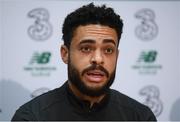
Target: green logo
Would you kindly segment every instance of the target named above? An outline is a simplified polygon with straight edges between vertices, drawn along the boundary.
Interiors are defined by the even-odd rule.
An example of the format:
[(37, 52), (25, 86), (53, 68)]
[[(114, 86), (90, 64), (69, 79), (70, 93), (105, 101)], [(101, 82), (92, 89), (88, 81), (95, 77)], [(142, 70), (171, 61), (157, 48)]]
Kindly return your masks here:
[(156, 51), (152, 50), (154, 51), (149, 51), (147, 52), (143, 51), (140, 55), (140, 56), (138, 60), (138, 62), (142, 62), (151, 63), (155, 62), (157, 54), (157, 51)]
[(51, 52), (46, 51), (44, 52), (34, 52), (31, 57), (28, 65), (24, 67), (24, 70), (28, 72), (31, 72), (29, 73), (33, 76), (50, 76), (53, 71), (56, 71), (56, 67), (51, 65), (51, 60), (52, 56)]
[(158, 52), (155, 50), (151, 50), (149, 51), (142, 51), (139, 56), (135, 64), (135, 65), (132, 66), (132, 69), (137, 70), (139, 74), (149, 74), (153, 75), (157, 74), (158, 70), (162, 69), (162, 65), (156, 63), (158, 59)]
[(31, 58), (30, 64), (35, 64), (33, 63), (42, 64), (46, 64), (50, 62), (51, 54), (50, 52), (45, 52), (41, 53), (35, 52), (33, 55), (32, 60)]

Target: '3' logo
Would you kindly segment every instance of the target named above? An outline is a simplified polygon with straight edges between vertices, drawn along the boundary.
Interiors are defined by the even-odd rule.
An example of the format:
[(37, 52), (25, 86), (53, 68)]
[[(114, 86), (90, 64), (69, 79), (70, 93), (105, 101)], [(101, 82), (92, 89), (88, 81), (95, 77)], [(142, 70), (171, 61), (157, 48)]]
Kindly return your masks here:
[(150, 85), (151, 86), (147, 86), (141, 89), (140, 91), (140, 95), (144, 96), (146, 97), (144, 103), (146, 105), (150, 108), (151, 108), (151, 109), (156, 116), (159, 116), (161, 113), (163, 109), (163, 105), (160, 99), (160, 94), (159, 90), (156, 86)]
[(52, 27), (50, 23), (49, 22), (49, 14), (48, 10), (47, 10), (43, 8), (37, 8), (32, 10), (28, 13), (28, 17), (35, 19), (34, 22), (35, 23), (28, 28), (28, 33), (31, 38), (35, 40), (40, 41), (46, 40), (51, 36), (52, 32)]
[(143, 9), (139, 11), (135, 14), (135, 16), (136, 18), (141, 20), (141, 24), (136, 27), (135, 32), (136, 36), (140, 39), (144, 41), (147, 41), (152, 40), (157, 36), (158, 32), (158, 27), (156, 23), (155, 22), (155, 13), (150, 9)]

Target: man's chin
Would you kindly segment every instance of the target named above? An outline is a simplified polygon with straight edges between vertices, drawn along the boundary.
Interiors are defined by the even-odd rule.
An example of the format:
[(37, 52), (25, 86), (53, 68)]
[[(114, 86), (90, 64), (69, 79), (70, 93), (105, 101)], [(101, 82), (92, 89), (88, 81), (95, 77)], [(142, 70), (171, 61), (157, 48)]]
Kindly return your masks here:
[(80, 88), (78, 85), (78, 90), (79, 88), (80, 92), (88, 96), (95, 97), (101, 96), (101, 95), (105, 94), (108, 90), (110, 88), (106, 88), (105, 85), (101, 86), (98, 87), (96, 83), (95, 86), (93, 83), (93, 87), (91, 84), (90, 86), (85, 84), (83, 84)]
[(85, 81), (83, 78), (82, 82), (83, 81), (82, 85), (83, 83), (85, 87), (92, 90), (96, 91), (100, 91), (99, 90), (103, 89), (103, 87), (105, 87), (107, 83), (105, 82), (107, 81)]

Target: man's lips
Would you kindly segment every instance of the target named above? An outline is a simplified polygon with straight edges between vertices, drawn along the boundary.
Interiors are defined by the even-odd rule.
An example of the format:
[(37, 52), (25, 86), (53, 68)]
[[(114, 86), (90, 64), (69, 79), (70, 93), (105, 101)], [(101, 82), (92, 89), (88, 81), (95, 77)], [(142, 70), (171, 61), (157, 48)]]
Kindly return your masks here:
[(88, 71), (87, 74), (88, 75), (98, 76), (96, 77), (100, 76), (104, 76), (106, 74), (102, 71), (98, 70), (90, 70), (92, 71)]
[(88, 80), (89, 81), (97, 83), (102, 82), (104, 78), (106, 75), (103, 71), (99, 70), (91, 70), (87, 72), (86, 71), (85, 75)]
[(99, 75), (106, 75), (104, 76), (109, 77), (109, 74), (107, 70), (103, 67), (99, 65), (94, 64), (92, 65), (91, 66), (87, 68), (82, 71), (82, 75), (85, 75), (87, 72), (90, 76), (90, 74)]

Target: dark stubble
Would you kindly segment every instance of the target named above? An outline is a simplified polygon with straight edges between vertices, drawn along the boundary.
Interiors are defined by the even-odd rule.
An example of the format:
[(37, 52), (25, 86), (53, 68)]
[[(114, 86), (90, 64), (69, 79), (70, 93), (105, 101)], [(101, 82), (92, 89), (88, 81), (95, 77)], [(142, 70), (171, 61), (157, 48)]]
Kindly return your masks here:
[[(81, 73), (76, 69), (72, 63), (70, 58), (69, 57), (68, 64), (68, 77), (70, 82), (82, 93), (88, 96), (95, 97), (100, 96), (106, 93), (110, 88), (110, 87), (114, 81), (115, 77), (115, 75), (116, 67), (112, 74), (111, 74), (103, 67), (99, 65), (95, 64), (93, 64), (87, 68), (82, 71), (82, 73)], [(81, 79), (80, 76), (82, 76), (87, 72), (92, 70), (96, 70), (94, 69), (100, 70), (106, 74), (107, 79), (109, 79), (108, 82), (101, 87), (97, 88), (91, 88), (86, 85)]]

